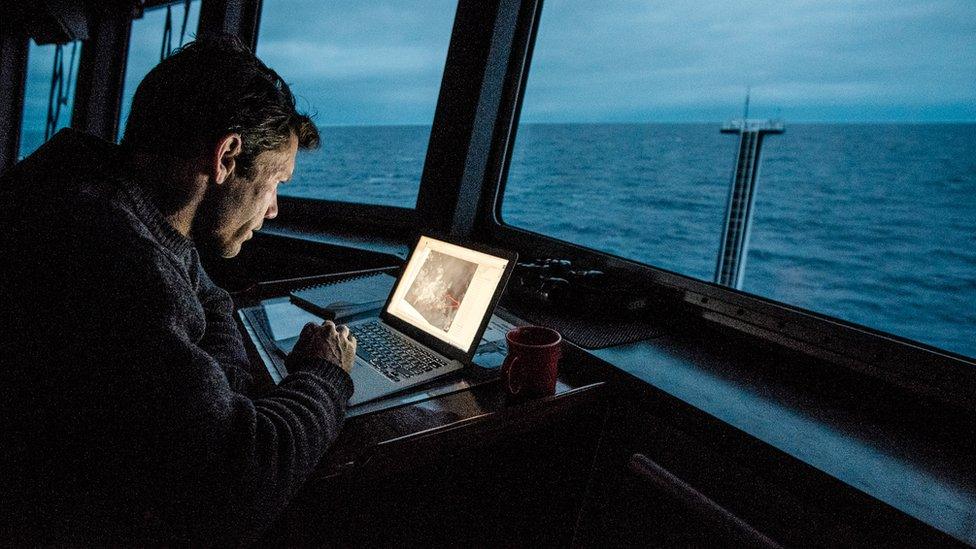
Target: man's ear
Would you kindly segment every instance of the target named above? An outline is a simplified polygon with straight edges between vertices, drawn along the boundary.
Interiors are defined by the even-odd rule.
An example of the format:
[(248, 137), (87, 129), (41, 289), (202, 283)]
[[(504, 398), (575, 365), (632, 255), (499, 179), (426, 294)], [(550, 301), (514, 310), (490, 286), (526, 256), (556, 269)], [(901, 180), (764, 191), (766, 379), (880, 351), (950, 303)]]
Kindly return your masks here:
[(211, 174), (214, 182), (219, 185), (225, 182), (235, 170), (236, 162), (242, 150), (242, 139), (239, 133), (231, 133), (222, 137), (217, 143), (214, 149), (211, 167)]

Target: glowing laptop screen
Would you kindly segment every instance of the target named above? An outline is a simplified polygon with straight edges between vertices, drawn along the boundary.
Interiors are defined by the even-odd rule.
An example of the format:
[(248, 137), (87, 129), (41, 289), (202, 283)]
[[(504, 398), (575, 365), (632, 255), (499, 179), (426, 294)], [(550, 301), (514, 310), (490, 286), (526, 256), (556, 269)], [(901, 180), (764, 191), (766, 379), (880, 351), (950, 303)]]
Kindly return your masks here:
[(496, 289), (504, 275), (508, 260), (424, 236), (419, 241), (390, 300), (386, 312), (464, 351), (469, 349), (490, 305)]

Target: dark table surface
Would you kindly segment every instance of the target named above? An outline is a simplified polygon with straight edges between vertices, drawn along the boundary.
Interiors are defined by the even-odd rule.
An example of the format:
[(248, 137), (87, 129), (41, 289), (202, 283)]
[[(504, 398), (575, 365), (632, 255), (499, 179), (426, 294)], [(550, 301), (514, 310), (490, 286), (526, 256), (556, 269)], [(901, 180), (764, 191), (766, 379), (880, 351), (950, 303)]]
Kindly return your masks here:
[[(555, 394), (532, 398), (511, 398), (500, 383), (498, 368), (484, 368), (474, 365), (441, 379), (401, 394), (385, 404), (385, 409), (365, 412), (352, 408), (340, 436), (332, 446), (310, 481), (322, 480), (353, 471), (387, 471), (398, 466), (407, 454), (414, 460), (455, 445), (480, 444), (494, 437), (502, 437), (509, 433), (536, 428), (567, 410), (577, 406), (591, 404), (602, 395), (602, 381), (596, 369), (588, 367), (594, 359), (587, 352), (565, 341)], [(289, 288), (308, 284), (308, 279), (265, 285), (247, 295), (234, 297), (239, 307), (256, 306), (264, 299), (285, 294)], [(253, 351), (263, 344), (252, 336), (248, 342), (256, 372), (266, 371), (266, 366)], [(525, 323), (500, 308), (495, 314), (516, 325)], [(428, 398), (421, 397), (439, 392), (445, 393)]]

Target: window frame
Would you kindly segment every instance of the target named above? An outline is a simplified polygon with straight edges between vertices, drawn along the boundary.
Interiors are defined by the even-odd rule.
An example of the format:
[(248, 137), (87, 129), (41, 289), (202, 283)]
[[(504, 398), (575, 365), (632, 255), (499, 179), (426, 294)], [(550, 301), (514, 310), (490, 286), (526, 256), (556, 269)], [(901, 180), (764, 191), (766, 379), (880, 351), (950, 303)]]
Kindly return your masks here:
[[(459, 43), (467, 28), (462, 25), (459, 29), (459, 14), (463, 0), (458, 0), (459, 5), (453, 22), (429, 138), (414, 208), (343, 201), (331, 199), (278, 195), (279, 215), (275, 220), (268, 222), (268, 226), (285, 228), (301, 226), (324, 232), (342, 232), (352, 229), (370, 234), (395, 237), (404, 241), (412, 241), (424, 224), (439, 224), (440, 215), (432, 213), (425, 206), (425, 197), (446, 194), (444, 180), (428, 169), (428, 165), (443, 165), (458, 161), (457, 151), (463, 144), (447, 141), (443, 137), (444, 132), (435, 132), (435, 128), (444, 128), (452, 125), (450, 111), (452, 89), (445, 87), (449, 64), (463, 46)], [(253, 49), (257, 51), (260, 34), (260, 23), (254, 28)], [(260, 13), (266, 7), (262, 0), (258, 16), (260, 22)], [(302, 161), (300, 151), (298, 161)]]
[[(411, 240), (418, 224), (418, 215), (416, 209), (400, 207), (290, 196), (279, 194), (277, 199), (279, 207), (279, 216), (265, 224), (270, 227), (293, 227), (306, 226), (315, 230), (323, 230), (327, 232), (347, 232), (352, 230), (368, 232), (372, 234), (388, 236), (404, 236), (405, 240)], [(301, 152), (299, 152), (298, 162), (301, 162)]]
[(969, 409), (976, 409), (973, 396), (976, 385), (976, 362), (971, 358), (869, 327), (702, 280), (506, 224), (502, 220), (501, 211), (534, 45), (542, 12), (543, 0), (515, 0), (519, 14), (511, 34), (511, 51), (499, 94), (503, 99), (490, 126), (484, 124), (473, 131), (490, 132), (493, 136), (482, 191), (491, 200), (482, 200), (473, 214), (475, 223), (470, 235), (498, 246), (516, 249), (526, 257), (561, 257), (596, 265), (630, 283), (642, 284), (652, 294), (704, 321), (715, 322), (773, 343), (798, 350), (826, 361), (846, 367), (910, 391)]

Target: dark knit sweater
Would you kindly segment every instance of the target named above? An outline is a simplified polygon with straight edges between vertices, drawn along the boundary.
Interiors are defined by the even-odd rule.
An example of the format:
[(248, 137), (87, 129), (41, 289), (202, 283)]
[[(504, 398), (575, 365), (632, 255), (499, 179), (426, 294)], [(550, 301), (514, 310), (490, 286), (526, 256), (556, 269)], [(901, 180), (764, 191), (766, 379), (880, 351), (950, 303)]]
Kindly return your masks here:
[(138, 543), (177, 540), (234, 544), (254, 539), (275, 517), (308, 476), (338, 432), (352, 387), (348, 374), (322, 359), (289, 363), (292, 373), (275, 389), (258, 397), (252, 394), (241, 337), (233, 320), (231, 299), (206, 276), (194, 245), (164, 219), (148, 192), (119, 173), (121, 154), (118, 147), (67, 129), (0, 178), (0, 377), (0, 542)]

